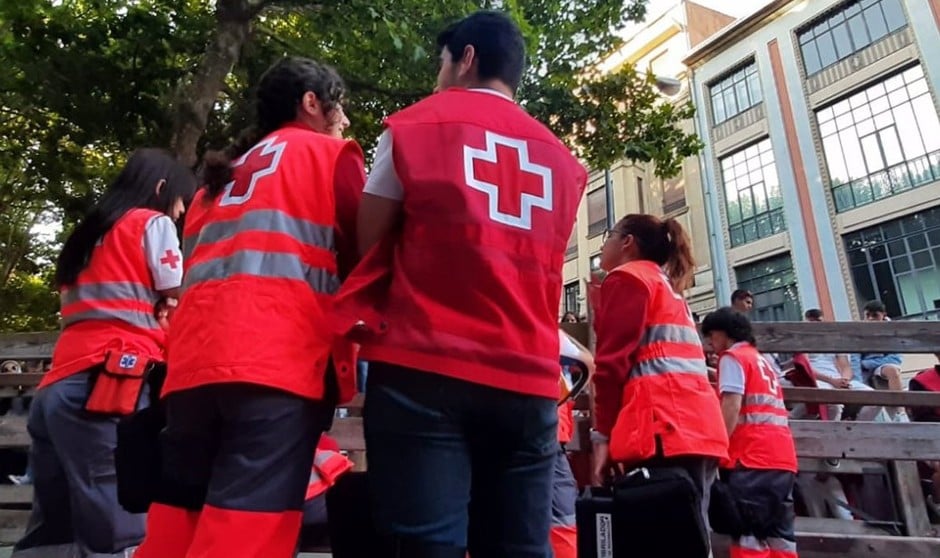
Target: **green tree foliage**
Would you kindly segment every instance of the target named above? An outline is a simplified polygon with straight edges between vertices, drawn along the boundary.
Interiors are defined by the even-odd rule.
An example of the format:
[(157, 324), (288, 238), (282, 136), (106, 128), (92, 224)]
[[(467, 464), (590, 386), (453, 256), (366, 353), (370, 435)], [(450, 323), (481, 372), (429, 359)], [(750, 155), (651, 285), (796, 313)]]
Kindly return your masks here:
[(245, 126), (252, 113), (250, 90), (266, 67), (280, 55), (303, 55), (337, 66), (350, 87), (351, 134), (368, 149), (379, 135), (383, 116), (430, 93), (439, 66), (434, 37), (445, 24), (480, 7), (506, 9), (520, 23), (528, 41), (531, 63), (519, 95), (521, 105), (548, 124), (594, 167), (603, 168), (624, 156), (655, 163), (656, 173), (667, 177), (680, 171), (681, 159), (699, 150), (698, 138), (682, 133), (678, 123), (692, 115), (692, 109), (661, 102), (643, 71), (627, 66), (612, 74), (599, 75), (590, 69), (621, 43), (613, 31), (644, 16), (647, 0), (397, 0), (393, 3), (364, 0), (20, 0), (0, 3), (0, 57), (5, 69), (0, 79), (0, 330), (55, 327), (55, 303), (48, 280), (56, 246), (31, 234), (42, 220), (60, 221), (65, 232), (82, 215), (135, 147), (150, 145), (172, 148), (182, 160), (195, 164), (207, 147), (223, 147)]

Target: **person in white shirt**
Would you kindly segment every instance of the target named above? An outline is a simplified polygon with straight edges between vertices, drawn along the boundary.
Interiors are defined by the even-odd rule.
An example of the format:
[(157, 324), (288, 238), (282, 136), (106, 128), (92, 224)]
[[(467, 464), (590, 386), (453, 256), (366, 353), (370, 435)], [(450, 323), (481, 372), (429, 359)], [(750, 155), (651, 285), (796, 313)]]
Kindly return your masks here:
[[(817, 382), (817, 387), (824, 389), (872, 390), (873, 388), (855, 379), (848, 354), (814, 353), (808, 353), (807, 357)], [(859, 411), (857, 419), (863, 421), (875, 421), (884, 410), (881, 406), (866, 406)], [(827, 406), (830, 420), (841, 420), (845, 405), (839, 404), (831, 404)], [(823, 315), (820, 309), (810, 309), (803, 315), (807, 321), (818, 322), (823, 321)]]

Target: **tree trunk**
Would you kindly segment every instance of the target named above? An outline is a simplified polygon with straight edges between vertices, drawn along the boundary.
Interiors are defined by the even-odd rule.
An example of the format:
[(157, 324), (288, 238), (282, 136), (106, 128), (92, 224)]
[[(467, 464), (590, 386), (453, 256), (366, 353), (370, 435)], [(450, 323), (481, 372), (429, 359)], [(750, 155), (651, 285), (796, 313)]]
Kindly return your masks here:
[(224, 81), (239, 59), (242, 47), (248, 41), (252, 21), (266, 2), (255, 0), (218, 0), (216, 11), (217, 28), (193, 77), (180, 91), (175, 118), (171, 147), (179, 160), (190, 167), (196, 166), (198, 158), (197, 151), (198, 143), (204, 132), (211, 112), (224, 85)]

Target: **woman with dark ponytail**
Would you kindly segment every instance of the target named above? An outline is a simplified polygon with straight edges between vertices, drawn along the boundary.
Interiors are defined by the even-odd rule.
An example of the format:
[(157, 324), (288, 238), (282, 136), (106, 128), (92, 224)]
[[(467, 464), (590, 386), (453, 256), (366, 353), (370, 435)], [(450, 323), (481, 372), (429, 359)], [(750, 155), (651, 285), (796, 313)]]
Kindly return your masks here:
[(58, 258), (55, 277), (60, 292), (63, 329), (54, 348), (52, 367), (42, 380), (30, 410), (31, 457), (35, 486), (33, 511), (26, 534), (17, 544), (13, 555), (22, 558), (37, 556), (123, 556), (144, 538), (144, 515), (126, 513), (118, 503), (113, 452), (117, 439), (116, 422), (145, 402), (145, 376), (165, 361), (165, 333), (154, 312), (166, 298), (177, 297), (182, 278), (182, 263), (175, 222), (183, 213), (187, 202), (192, 198), (196, 184), (194, 175), (167, 153), (156, 149), (141, 149), (133, 153), (122, 170), (95, 205), (69, 235)]
[(334, 343), (329, 316), (338, 282), (353, 262), (355, 221), (365, 177), (362, 151), (356, 143), (336, 137), (349, 123), (341, 107), (346, 88), (334, 69), (305, 58), (284, 58), (266, 71), (256, 89), (256, 121), (228, 150), (208, 154), (204, 163), (205, 186), (197, 195), (184, 228), (184, 247), (187, 257), (183, 291), (170, 328), (168, 372), (163, 392), (168, 424), (162, 433), (162, 481), (148, 514), (147, 536), (135, 558), (292, 558), (300, 530), (304, 499), (320, 434), (330, 426), (336, 400), (350, 398), (355, 393), (354, 351)]
[[(645, 548), (657, 548), (665, 555), (692, 556), (687, 547), (671, 548), (666, 543), (699, 540), (707, 555), (707, 513), (710, 488), (717, 474), (719, 460), (728, 458), (728, 441), (717, 395), (709, 384), (703, 348), (691, 312), (681, 293), (690, 286), (695, 266), (690, 240), (680, 223), (670, 218), (663, 221), (652, 215), (630, 214), (608, 231), (601, 255), (601, 267), (608, 272), (601, 285), (596, 314), (595, 426), (592, 435), (595, 457), (595, 483), (602, 483), (612, 463), (630, 469), (635, 468), (685, 470), (700, 507), (696, 512), (700, 539), (675, 532), (680, 527), (671, 515), (645, 518), (652, 527), (643, 535), (651, 537)], [(681, 510), (670, 511), (677, 519)]]

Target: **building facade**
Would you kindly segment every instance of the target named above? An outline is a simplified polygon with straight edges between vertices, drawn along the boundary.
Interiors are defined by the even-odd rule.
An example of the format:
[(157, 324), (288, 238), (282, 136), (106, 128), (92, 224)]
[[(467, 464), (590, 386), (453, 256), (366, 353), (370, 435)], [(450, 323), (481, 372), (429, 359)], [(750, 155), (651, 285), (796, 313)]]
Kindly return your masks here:
[(940, 312), (940, 107), (940, 0), (774, 0), (749, 16), (740, 19), (694, 48), (684, 60), (691, 71), (691, 94), (698, 109), (695, 125), (706, 145), (700, 160), (716, 295), (725, 304), (734, 288), (746, 288), (754, 294), (756, 320), (799, 320), (803, 310), (820, 307), (829, 318), (843, 320), (860, 319), (861, 308), (868, 300), (881, 299), (895, 319), (938, 319)]
[[(680, 221), (691, 234), (697, 264), (695, 285), (688, 294), (693, 311), (702, 312), (715, 307), (709, 234), (705, 216), (705, 201), (698, 158), (692, 157), (684, 161), (682, 174), (668, 180), (657, 178), (651, 165), (624, 160), (609, 169), (592, 171), (568, 248), (564, 270), (564, 286), (560, 312), (570, 311), (582, 317), (587, 313), (584, 279), (599, 267), (599, 258), (604, 234), (608, 227), (608, 210), (615, 222), (628, 213), (645, 213), (674, 217)], [(626, 63), (632, 64), (640, 71), (648, 71), (657, 76), (678, 79), (682, 85), (679, 92), (668, 101), (684, 105), (691, 100), (688, 73), (682, 61), (689, 49), (732, 22), (733, 18), (692, 1), (658, 2), (645, 22), (628, 30), (629, 38), (623, 47), (602, 63), (601, 70), (611, 71)], [(691, 120), (683, 124), (687, 132), (695, 131), (695, 123)], [(611, 204), (608, 209), (608, 190)]]

